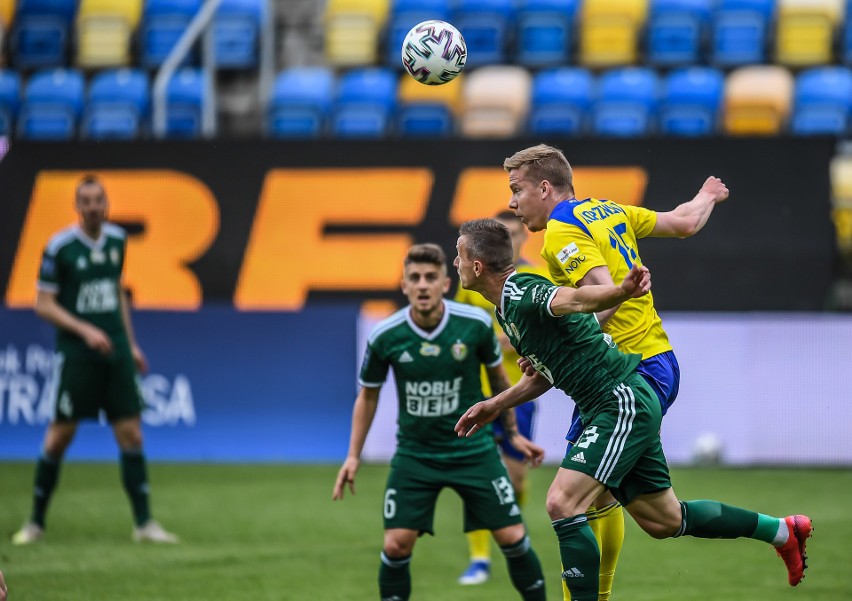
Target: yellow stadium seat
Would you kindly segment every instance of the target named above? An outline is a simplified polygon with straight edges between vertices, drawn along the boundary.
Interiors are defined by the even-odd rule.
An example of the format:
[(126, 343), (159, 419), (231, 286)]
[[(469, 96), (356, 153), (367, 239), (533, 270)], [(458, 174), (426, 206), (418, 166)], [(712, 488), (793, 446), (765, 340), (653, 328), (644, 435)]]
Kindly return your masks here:
[(580, 62), (588, 66), (599, 67), (634, 64), (637, 60), (640, 33), (647, 17), (648, 7), (648, 0), (587, 0), (583, 3), (580, 20), (580, 49), (579, 54)]
[(515, 66), (488, 66), (477, 69), (466, 76), (462, 90), (462, 100), (461, 131), (465, 136), (479, 138), (497, 138), (514, 136), (521, 131), (528, 112), (531, 87), (531, 76), (527, 69)]
[(78, 12), (78, 19), (93, 16), (107, 16), (119, 17), (125, 20), (134, 31), (140, 19), (142, 8), (142, 0), (82, 0)]
[(124, 66), (130, 64), (131, 59), (130, 46), (131, 36), (139, 21), (142, 9), (142, 0), (82, 0), (76, 20), (77, 51), (76, 62), (79, 66), (89, 68)]
[(835, 227), (837, 247), (843, 255), (852, 259), (852, 156), (840, 155), (831, 160), (830, 167), (830, 176), (832, 192), (832, 217)]
[(458, 76), (450, 82), (442, 85), (430, 86), (422, 84), (406, 74), (402, 76), (399, 88), (398, 98), (401, 103), (439, 103), (447, 106), (455, 113), (460, 109), (463, 75)]
[(325, 28), (325, 56), (329, 65), (341, 67), (362, 66), (376, 64), (378, 56), (378, 39), (380, 32), (380, 25), (371, 15), (364, 13), (344, 13), (328, 18)]
[(342, 14), (366, 14), (372, 17), (380, 26), (385, 23), (389, 10), (390, 4), (390, 0), (329, 0), (325, 12), (326, 18), (330, 18)]
[(777, 135), (784, 127), (790, 114), (794, 82), (791, 74), (785, 67), (774, 66), (753, 66), (743, 67), (734, 71), (728, 76), (725, 88), (724, 111), (724, 126), (727, 133), (735, 135)]
[(834, 35), (842, 18), (844, 10), (843, 0), (781, 0), (778, 7), (775, 56), (778, 63), (793, 66), (807, 66), (825, 64), (832, 62), (832, 48)]
[(15, 0), (0, 0), (0, 28), (7, 31), (10, 29), (15, 9)]

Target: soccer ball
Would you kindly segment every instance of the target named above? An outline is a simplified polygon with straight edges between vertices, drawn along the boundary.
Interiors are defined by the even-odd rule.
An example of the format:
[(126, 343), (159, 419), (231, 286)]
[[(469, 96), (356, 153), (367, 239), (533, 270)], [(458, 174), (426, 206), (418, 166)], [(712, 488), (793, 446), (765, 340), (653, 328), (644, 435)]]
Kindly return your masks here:
[(467, 51), (465, 42), (460, 32), (450, 24), (439, 20), (428, 20), (415, 25), (406, 35), (401, 48), (402, 63), (408, 73), (419, 82), (428, 85), (441, 85), (453, 80), (463, 69), (466, 61)]
[(723, 460), (724, 452), (723, 444), (720, 438), (714, 433), (706, 433), (699, 436), (695, 441), (693, 448), (692, 456), (693, 464), (701, 466), (711, 466), (720, 464)]

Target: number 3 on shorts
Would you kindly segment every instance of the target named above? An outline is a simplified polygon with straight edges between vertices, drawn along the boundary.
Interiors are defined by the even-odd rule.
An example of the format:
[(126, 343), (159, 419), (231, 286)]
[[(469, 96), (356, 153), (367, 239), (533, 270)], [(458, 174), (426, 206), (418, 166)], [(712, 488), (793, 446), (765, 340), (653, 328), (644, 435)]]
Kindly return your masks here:
[(580, 448), (587, 448), (593, 443), (597, 441), (599, 434), (597, 431), (597, 426), (589, 426), (584, 430), (581, 438), (576, 446)]
[(396, 510), (396, 503), (393, 497), (397, 491), (393, 488), (387, 489), (384, 500), (384, 519), (391, 519), (395, 516)]

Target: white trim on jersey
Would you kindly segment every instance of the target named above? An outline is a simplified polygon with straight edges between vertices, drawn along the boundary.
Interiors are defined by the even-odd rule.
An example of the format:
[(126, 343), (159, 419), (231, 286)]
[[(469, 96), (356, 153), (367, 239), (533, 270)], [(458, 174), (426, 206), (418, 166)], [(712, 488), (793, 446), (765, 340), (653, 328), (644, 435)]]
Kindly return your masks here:
[(37, 283), (37, 290), (46, 292), (51, 293), (57, 293), (59, 290), (59, 284), (46, 282), (39, 280)]
[(435, 329), (428, 333), (416, 324), (411, 316), (410, 305), (406, 308), (405, 314), (406, 320), (410, 328), (421, 337), (431, 341), (438, 337), (446, 326), (449, 320), (450, 311), (447, 306), (448, 302), (446, 299), (442, 299), (444, 310), (441, 320)]
[(54, 234), (49, 240), (46, 246), (46, 253), (52, 256), (55, 256), (61, 248), (75, 239), (76, 239), (75, 231), (79, 226), (70, 226)]
[(373, 383), (375, 382), (367, 382), (359, 378), (358, 383), (359, 381), (359, 385), (365, 388), (380, 388), (383, 386), (385, 382)]
[(103, 224), (103, 232), (110, 236), (121, 239), (126, 239), (127, 235), (125, 230), (116, 224), (107, 222)]
[(560, 287), (555, 287), (551, 293), (546, 302), (546, 310), (548, 314), (552, 317), (557, 318), (562, 316), (555, 315), (552, 310), (551, 305)]
[(395, 312), (375, 325), (368, 338), (368, 345), (372, 345), (377, 338), (386, 331), (401, 324), (405, 321), (405, 314), (409, 308), (408, 306)]
[[(504, 309), (504, 301), (507, 295), (506, 293), (506, 289), (509, 284), (509, 280), (519, 272), (514, 271), (506, 278), (500, 297), (500, 314), (503, 315), (505, 314)], [(513, 288), (517, 289), (517, 286), (513, 284)]]
[(453, 314), (465, 317), (476, 319), (480, 321), (489, 328), (493, 328), (493, 321), (486, 311), (478, 307), (446, 299), (445, 300), (445, 306)]

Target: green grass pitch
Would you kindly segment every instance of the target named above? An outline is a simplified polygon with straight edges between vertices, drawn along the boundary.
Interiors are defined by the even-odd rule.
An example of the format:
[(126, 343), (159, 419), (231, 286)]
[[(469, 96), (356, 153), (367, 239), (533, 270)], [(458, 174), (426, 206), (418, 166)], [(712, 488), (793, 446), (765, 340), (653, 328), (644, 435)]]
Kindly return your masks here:
[[(25, 548), (13, 547), (8, 538), (29, 512), (32, 464), (4, 463), (0, 465), (0, 566), (8, 578), (10, 601), (128, 601), (225, 599), (229, 601), (362, 601), (378, 599), (376, 580), (381, 539), (381, 498), (387, 466), (363, 466), (357, 484), (357, 495), (333, 504), (330, 498), (336, 466), (154, 464), (151, 468), (154, 512), (162, 523), (179, 534), (184, 542), (174, 547), (139, 546), (130, 542), (129, 508), (120, 485), (117, 464), (65, 464), (49, 518), (49, 533), (42, 543)], [(843, 601), (852, 599), (852, 521), (850, 517), (852, 470), (802, 469), (761, 470), (674, 469), (675, 488), (683, 499), (712, 498), (772, 514), (807, 513), (815, 520), (815, 534), (809, 545), (810, 565), (805, 581), (795, 590), (787, 585), (784, 566), (767, 545), (753, 541), (651, 540), (628, 519), (626, 539), (616, 579), (613, 601)], [(466, 544), (461, 532), (460, 503), (450, 490), (441, 495), (436, 521), (437, 536), (419, 540), (412, 565), (414, 600), (467, 601), (519, 598), (511, 588), (502, 558), (495, 548), (493, 578), (482, 586), (460, 587), (455, 580), (466, 564)], [(525, 513), (532, 540), (545, 566), (549, 600), (560, 600), (558, 548), (544, 509), (544, 496), (555, 468), (547, 465), (533, 473), (531, 496)]]

